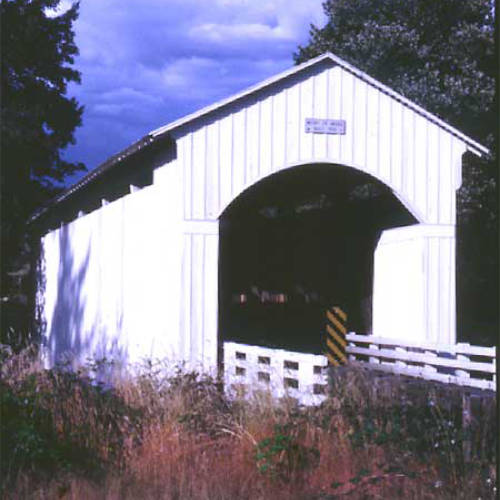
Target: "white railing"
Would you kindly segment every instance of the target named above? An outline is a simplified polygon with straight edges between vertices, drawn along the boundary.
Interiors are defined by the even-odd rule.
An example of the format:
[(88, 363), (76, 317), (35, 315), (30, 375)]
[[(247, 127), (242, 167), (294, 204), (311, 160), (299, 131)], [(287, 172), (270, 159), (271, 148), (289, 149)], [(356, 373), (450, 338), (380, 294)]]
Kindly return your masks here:
[(224, 342), (224, 371), (226, 391), (230, 393), (251, 393), (266, 392), (277, 398), (287, 396), (297, 399), (301, 404), (308, 405), (320, 404), (325, 398), (327, 383), (327, 360), (325, 356), (274, 349), (231, 342)]
[(346, 337), (349, 343), (346, 349), (350, 361), (368, 362), (372, 368), (383, 371), (476, 388), (496, 390), (496, 347), (488, 347), (472, 346), (468, 344), (443, 345), (428, 343), (417, 343), (408, 341), (348, 333)]
[[(417, 343), (408, 341), (348, 333), (346, 337), (349, 343), (346, 349), (350, 363), (367, 364), (373, 369), (447, 383), (484, 389), (496, 390), (496, 348), (475, 346), (467, 344), (443, 345), (428, 343)], [(230, 342), (224, 342), (224, 373), (226, 390), (230, 393), (244, 394), (266, 392), (275, 397), (291, 397), (306, 405), (316, 405), (324, 401), (327, 390), (327, 360), (325, 356), (262, 347)]]

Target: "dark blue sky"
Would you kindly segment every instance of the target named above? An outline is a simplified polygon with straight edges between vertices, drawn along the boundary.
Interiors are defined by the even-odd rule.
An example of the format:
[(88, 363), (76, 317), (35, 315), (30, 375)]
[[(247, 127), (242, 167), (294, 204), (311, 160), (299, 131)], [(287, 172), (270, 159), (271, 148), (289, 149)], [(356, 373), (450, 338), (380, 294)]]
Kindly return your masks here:
[[(83, 161), (89, 170), (152, 130), (258, 82), (293, 65), (292, 55), (298, 45), (307, 43), (310, 24), (323, 25), (325, 20), (320, 0), (126, 0), (83, 0), (80, 4), (80, 16), (74, 26), (80, 54), (75, 65), (82, 75), (82, 85), (72, 85), (68, 90), (85, 108), (82, 126), (76, 131), (76, 144), (66, 149), (65, 158), (74, 161)], [(63, 0), (61, 8), (70, 3)]]

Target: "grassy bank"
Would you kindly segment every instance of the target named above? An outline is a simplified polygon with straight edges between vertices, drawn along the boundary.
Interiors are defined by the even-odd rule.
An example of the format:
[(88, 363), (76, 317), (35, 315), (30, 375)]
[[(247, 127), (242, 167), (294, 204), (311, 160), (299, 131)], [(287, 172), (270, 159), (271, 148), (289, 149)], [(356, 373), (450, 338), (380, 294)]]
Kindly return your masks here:
[[(159, 367), (148, 365), (134, 378), (122, 379), (111, 389), (91, 382), (93, 365), (74, 373), (64, 369), (44, 370), (38, 364), (33, 348), (16, 355), (3, 348), (1, 374), (2, 498), (209, 499), (268, 499), (401, 498), (494, 498), (497, 429), (494, 400), (486, 401), (476, 410), (471, 428), (462, 429), (461, 390), (421, 384), (409, 384), (395, 378), (375, 381), (366, 371), (351, 368), (337, 374), (332, 383), (332, 396), (319, 408), (300, 408), (291, 400), (275, 401), (264, 393), (248, 401), (228, 400), (215, 380), (197, 373), (178, 370), (173, 376), (163, 377)], [(464, 461), (463, 444), (465, 438), (471, 451), (471, 462)]]

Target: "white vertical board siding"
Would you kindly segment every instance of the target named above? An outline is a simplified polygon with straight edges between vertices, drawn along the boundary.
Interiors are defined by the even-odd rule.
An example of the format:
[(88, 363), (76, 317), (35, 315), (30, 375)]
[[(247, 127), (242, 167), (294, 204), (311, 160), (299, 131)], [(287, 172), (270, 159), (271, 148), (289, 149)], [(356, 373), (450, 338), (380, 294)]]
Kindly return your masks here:
[[(228, 115), (219, 121), (218, 132), (219, 134), (218, 143), (219, 153), (217, 163), (210, 163), (208, 169), (219, 169), (220, 189), (220, 206), (216, 208), (218, 212), (221, 206), (225, 206), (229, 204), (232, 199), (232, 193), (233, 175), (232, 171), (233, 167), (233, 115)], [(186, 178), (183, 186), (184, 192), (189, 191), (190, 185)], [(186, 170), (186, 165), (181, 162), (179, 167), (183, 170)], [(183, 143), (186, 140), (184, 136), (179, 142)]]
[(123, 324), (124, 261), (123, 256), (124, 251), (123, 242), (125, 226), (125, 221), (123, 215), (123, 209), (124, 199), (102, 207), (98, 212), (101, 225), (101, 278), (100, 294), (101, 322), (106, 337), (112, 336), (112, 348), (125, 355), (127, 349), (125, 343), (118, 332), (122, 332)]
[(391, 102), (391, 126), (394, 131), (391, 137), (391, 152), (390, 165), (391, 169), (390, 176), (392, 180), (393, 189), (402, 194), (402, 171), (405, 167), (402, 158), (402, 154), (404, 143), (403, 114), (404, 110), (403, 105), (393, 100)]
[(184, 234), (183, 240), (182, 261), (181, 284), (181, 306), (180, 323), (179, 350), (182, 360), (188, 360), (191, 352), (191, 343), (193, 325), (192, 314), (192, 264), (192, 247), (190, 234)]
[(219, 165), (219, 156), (220, 152), (219, 143), (219, 122), (214, 122), (205, 128), (206, 134), (206, 157), (205, 161), (206, 189), (206, 198), (205, 215), (209, 218), (216, 218), (218, 214), (218, 208), (220, 204), (220, 181), (219, 177), (220, 171), (220, 166), (217, 168), (208, 168), (209, 165)]
[[(325, 71), (313, 77), (313, 112), (311, 117), (320, 118), (328, 118), (327, 114), (328, 112), (328, 90), (327, 86), (328, 80), (328, 73)], [(327, 158), (327, 134), (313, 134), (313, 156), (320, 158)], [(301, 132), (303, 133), (304, 126), (303, 123)]]
[(42, 334), (46, 350), (44, 353), (44, 364), (47, 369), (54, 361), (54, 348), (52, 344), (56, 341), (56, 336), (50, 334), (53, 332), (57, 299), (60, 287), (62, 292), (62, 284), (58, 284), (60, 260), (60, 254), (59, 235), (60, 229), (57, 229), (44, 236), (41, 240), (41, 248), (39, 268), (41, 278), (38, 284), (37, 291), (37, 303), (40, 316), (40, 322), (44, 327)]
[(356, 133), (354, 137), (355, 141), (355, 146), (353, 153), (353, 164), (358, 165), (366, 165), (367, 161), (367, 112), (368, 84), (358, 79), (354, 79), (354, 93), (355, 97), (354, 102), (354, 110), (353, 123), (356, 128)]
[[(327, 70), (328, 93), (327, 94), (328, 100), (327, 105), (328, 113), (328, 117), (334, 119), (343, 119), (343, 108), (340, 72), (335, 68), (331, 68)], [(340, 145), (342, 136), (338, 135), (328, 135), (328, 157), (334, 159), (340, 160)]]
[(272, 97), (273, 104), (272, 123), (272, 172), (279, 170), (286, 164), (286, 136), (288, 131), (286, 126), (287, 120), (287, 109), (286, 88)]
[(288, 89), (286, 94), (287, 98), (287, 115), (286, 132), (287, 130), (286, 139), (286, 147), (287, 163), (299, 162), (299, 150), (301, 130), (301, 126), (303, 122), (300, 118), (300, 86), (293, 86)]
[(452, 166), (452, 137), (439, 129), (438, 142), (439, 151), (438, 172), (438, 184), (439, 202), (437, 205), (437, 223), (442, 224), (455, 224), (455, 219), (453, 215), (455, 213), (454, 208), (456, 200), (456, 193), (454, 183), (454, 168), (443, 169), (440, 165), (448, 165)]
[(375, 250), (374, 265), (373, 320), (373, 335), (379, 336), (383, 335), (390, 338), (453, 344), (455, 340), (455, 237), (454, 226), (448, 225), (419, 225), (390, 229), (383, 232)]
[(401, 177), (401, 192), (406, 200), (410, 201), (414, 200), (415, 170), (415, 164), (416, 160), (415, 155), (415, 113), (407, 107), (402, 106), (403, 110), (402, 125), (402, 154)]
[(356, 98), (354, 95), (355, 88), (354, 83), (354, 76), (348, 72), (342, 71), (341, 74), (341, 82), (340, 86), (342, 94), (341, 93), (342, 109), (342, 117), (346, 122), (346, 134), (341, 136), (341, 152), (340, 161), (351, 166), (353, 163), (353, 153), (355, 146), (355, 139), (361, 131), (358, 131), (354, 122), (354, 115), (353, 111)]
[(428, 122), (427, 129), (427, 156), (426, 163), (428, 167), (427, 176), (427, 218), (430, 223), (437, 223), (439, 210), (438, 206), (440, 202), (439, 189), (439, 163), (440, 159), (439, 148), (439, 128), (435, 125)]
[(426, 331), (426, 314), (424, 268), (424, 242), (414, 227), (389, 229), (382, 233), (374, 253), (373, 315), (372, 331), (374, 336), (384, 336), (390, 338), (399, 338), (416, 341), (423, 340), (422, 336)]
[(427, 313), (426, 338), (429, 342), (449, 343), (453, 344), (456, 340), (455, 333), (455, 306), (456, 302), (455, 283), (455, 236), (453, 227), (444, 226), (428, 226), (429, 232), (424, 236), (425, 244), (425, 267), (424, 272), (426, 279), (426, 292), (425, 296)]
[[(373, 176), (386, 183), (421, 223), (455, 224), (455, 190), (460, 184), (460, 161), (466, 145), (441, 127), (402, 103), (337, 65), (297, 79), (292, 85), (283, 84), (275, 89), (229, 105), (225, 114), (184, 129), (177, 138), (178, 162), (184, 177), (184, 219), (213, 220), (244, 190), (272, 173), (297, 165), (321, 162), (329, 162), (356, 168)], [(347, 122), (345, 135), (305, 133), (305, 118), (343, 119)]]
[(313, 156), (313, 134), (309, 134), (305, 133), (305, 119), (314, 117), (313, 108), (314, 104), (313, 91), (313, 86), (314, 82), (312, 77), (299, 84), (300, 96), (300, 102), (299, 100), (301, 122), (300, 131), (300, 160), (307, 163)]
[(246, 163), (246, 169), (248, 173), (245, 184), (253, 183), (259, 180), (260, 176), (260, 158), (259, 137), (260, 115), (260, 103), (258, 102), (255, 104), (251, 105), (246, 114), (246, 128), (247, 134), (245, 147)]
[(192, 208), (193, 188), (193, 177), (192, 172), (193, 168), (192, 161), (193, 143), (192, 132), (183, 137), (181, 142), (178, 144), (178, 148), (179, 159), (178, 164), (181, 166), (183, 175), (183, 186), (189, 186), (189, 189), (183, 189), (184, 197), (184, 217), (188, 219), (193, 218)]
[(366, 150), (366, 172), (376, 177), (379, 175), (379, 152), (380, 146), (379, 135), (380, 131), (379, 110), (379, 92), (369, 85), (367, 92), (366, 119), (366, 142), (365, 146)]
[(233, 143), (232, 166), (232, 197), (236, 197), (243, 190), (248, 173), (247, 171), (246, 144), (247, 139), (246, 120), (246, 108), (244, 108), (233, 115)]
[(182, 297), (181, 306), (181, 315), (180, 342), (181, 358), (191, 368), (200, 368), (209, 369), (215, 367), (217, 356), (217, 327), (218, 317), (217, 313), (218, 297), (218, 221), (208, 221), (193, 224), (187, 223), (184, 226), (182, 274), (181, 293)]
[(204, 309), (203, 304), (204, 298), (204, 284), (205, 270), (204, 253), (205, 239), (203, 234), (190, 234), (190, 240), (191, 276), (190, 284), (191, 304), (191, 323), (190, 350), (187, 357), (188, 360), (199, 361), (203, 360), (204, 318)]
[[(270, 174), (273, 157), (272, 145), (273, 113), (273, 106), (272, 97), (268, 97), (260, 101), (260, 117), (259, 140), (257, 147), (258, 147), (260, 156), (260, 169), (259, 173), (262, 178)], [(222, 204), (221, 207), (226, 205)]]
[(193, 132), (192, 137), (192, 153), (191, 160), (192, 164), (191, 168), (192, 176), (191, 180), (192, 190), (192, 218), (201, 220), (205, 218), (205, 213), (206, 201), (208, 190), (207, 191), (206, 172), (206, 128), (204, 127)]
[[(298, 165), (329, 162), (355, 168), (376, 177), (387, 185), (421, 224), (455, 225), (455, 190), (460, 184), (460, 162), (465, 144), (419, 113), (339, 66), (332, 65), (320, 71), (306, 72), (291, 83), (286, 81), (266, 90), (230, 104), (216, 116), (183, 128), (176, 138), (178, 153), (177, 164), (183, 175), (184, 221), (215, 222), (226, 207), (246, 189), (273, 173)], [(432, 237), (419, 236), (398, 245), (379, 249), (379, 262), (387, 260), (388, 271), (393, 261), (401, 262), (401, 276), (405, 275), (409, 260), (413, 259), (410, 281), (400, 286), (413, 288), (407, 297), (393, 300), (406, 300), (403, 310), (414, 317), (415, 327), (425, 336), (454, 335), (454, 239), (438, 237), (433, 233)], [(215, 356), (206, 354), (206, 349), (212, 352), (216, 342), (217, 266), (207, 263), (214, 261), (217, 250), (215, 234), (203, 236), (190, 230), (185, 233), (183, 239), (180, 346), (185, 358), (205, 362)], [(305, 133), (305, 118), (341, 119), (346, 121), (346, 133), (342, 135)], [(386, 274), (381, 278), (380, 263), (374, 301), (384, 302), (394, 288)], [(392, 305), (388, 303), (385, 319), (380, 323), (380, 313), (374, 322), (396, 333), (404, 321), (403, 315), (396, 321)], [(418, 293), (418, 307), (413, 307), (409, 298)], [(442, 295), (453, 297), (444, 301)], [(438, 334), (438, 329), (449, 333)], [(381, 304), (379, 311), (386, 311)]]
[(44, 248), (42, 267), (45, 277), (40, 286), (40, 300), (44, 304), (45, 330), (43, 334), (48, 351), (47, 362), (51, 365), (69, 355), (78, 363), (85, 363), (88, 358), (112, 358), (117, 361), (133, 363), (148, 358), (160, 358), (179, 359), (179, 303), (181, 256), (180, 240), (183, 205), (180, 171), (173, 168), (161, 185), (160, 176), (155, 176), (157, 184), (130, 194), (47, 234), (41, 241)]
[(218, 345), (218, 262), (219, 256), (218, 252), (219, 246), (218, 226), (216, 234), (208, 234), (204, 235), (204, 257), (205, 269), (203, 287), (203, 292), (204, 300), (202, 305), (204, 311), (203, 365), (207, 369), (212, 368), (216, 366)]

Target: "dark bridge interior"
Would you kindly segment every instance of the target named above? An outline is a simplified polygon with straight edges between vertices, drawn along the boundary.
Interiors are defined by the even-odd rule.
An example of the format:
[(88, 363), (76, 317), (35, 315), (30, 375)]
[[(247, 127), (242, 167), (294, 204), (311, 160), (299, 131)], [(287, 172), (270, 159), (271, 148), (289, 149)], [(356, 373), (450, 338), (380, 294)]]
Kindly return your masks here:
[(373, 276), (373, 253), (382, 230), (417, 222), (387, 187), (372, 177), (348, 167), (325, 165), (307, 165), (280, 172), (261, 181), (238, 197), (225, 211), (220, 219), (219, 293), (219, 334), (222, 341), (233, 341), (314, 353), (323, 353), (323, 340), (325, 308), (332, 305), (340, 305), (348, 314), (348, 331), (370, 332)]

